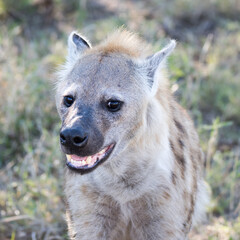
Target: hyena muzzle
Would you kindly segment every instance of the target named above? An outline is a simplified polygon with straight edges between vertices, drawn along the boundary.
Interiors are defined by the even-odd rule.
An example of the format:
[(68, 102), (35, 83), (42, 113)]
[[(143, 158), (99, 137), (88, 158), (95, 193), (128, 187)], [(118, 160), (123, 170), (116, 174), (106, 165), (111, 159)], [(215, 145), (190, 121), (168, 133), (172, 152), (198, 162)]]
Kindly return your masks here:
[(175, 44), (173, 40), (162, 50), (152, 55), (148, 55), (147, 46), (135, 35), (124, 30), (118, 30), (97, 46), (92, 47), (85, 38), (74, 32), (68, 38), (68, 54), (66, 62), (58, 76), (56, 95), (57, 108), (62, 121), (60, 136), (61, 149), (66, 156), (66, 177), (65, 190), (67, 206), (67, 218), (70, 238), (78, 240), (122, 240), (126, 239), (139, 240), (179, 240), (186, 239), (191, 228), (203, 215), (205, 206), (208, 198), (203, 176), (204, 163), (197, 134), (191, 121), (184, 109), (179, 106), (174, 99), (169, 88), (165, 68), (167, 56), (173, 51)]

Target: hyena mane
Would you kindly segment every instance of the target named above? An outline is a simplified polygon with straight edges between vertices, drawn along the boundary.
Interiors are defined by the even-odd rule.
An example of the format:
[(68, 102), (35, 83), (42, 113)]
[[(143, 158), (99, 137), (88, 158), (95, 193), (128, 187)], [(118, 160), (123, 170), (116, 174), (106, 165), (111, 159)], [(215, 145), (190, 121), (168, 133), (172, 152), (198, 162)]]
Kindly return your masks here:
[(157, 53), (150, 55), (150, 48), (136, 35), (120, 28), (99, 45), (92, 47), (87, 39), (75, 32), (71, 33), (68, 40), (68, 55), (63, 68), (59, 72), (56, 87), (56, 104), (62, 123), (60, 134), (60, 141), (62, 150), (66, 156), (66, 165), (65, 189), (67, 208), (67, 219), (70, 239), (106, 239), (171, 240), (187, 239), (187, 236), (193, 225), (203, 217), (208, 198), (206, 187), (203, 177), (204, 169), (203, 155), (199, 144), (199, 140), (192, 121), (185, 110), (176, 102), (170, 90), (166, 67), (166, 60), (177, 44), (172, 39), (167, 46)]

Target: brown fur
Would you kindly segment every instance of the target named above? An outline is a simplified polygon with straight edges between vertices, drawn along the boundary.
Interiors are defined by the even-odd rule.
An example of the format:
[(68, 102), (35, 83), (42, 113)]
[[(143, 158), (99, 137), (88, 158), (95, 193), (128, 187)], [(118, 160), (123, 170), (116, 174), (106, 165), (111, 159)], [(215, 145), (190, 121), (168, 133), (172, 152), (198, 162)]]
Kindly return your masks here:
[(104, 56), (105, 55), (113, 53), (118, 53), (125, 54), (133, 58), (146, 57), (149, 52), (149, 46), (146, 44), (139, 38), (134, 34), (125, 30), (121, 29), (119, 29), (112, 34), (108, 36), (108, 38), (102, 43), (94, 48), (90, 49), (89, 48), (89, 53), (97, 53), (101, 52)]

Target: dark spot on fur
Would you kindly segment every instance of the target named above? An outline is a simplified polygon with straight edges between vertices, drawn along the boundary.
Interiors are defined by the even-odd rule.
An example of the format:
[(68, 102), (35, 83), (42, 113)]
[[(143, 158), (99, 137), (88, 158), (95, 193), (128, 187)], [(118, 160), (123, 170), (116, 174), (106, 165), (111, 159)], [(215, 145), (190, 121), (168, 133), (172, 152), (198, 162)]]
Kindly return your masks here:
[(74, 240), (77, 235), (76, 233), (72, 235), (72, 237)]
[(99, 59), (99, 63), (101, 63), (104, 58), (110, 56), (105, 52), (101, 54)]
[(96, 193), (92, 191), (93, 190), (88, 187), (90, 186), (84, 185), (81, 186), (81, 191), (83, 195), (84, 195), (88, 198), (91, 199), (95, 199), (96, 197)]
[(180, 123), (175, 119), (174, 121), (176, 126), (178, 129), (180, 131), (185, 134), (185, 130), (182, 124)]
[(171, 196), (170, 195), (167, 191), (164, 191), (163, 193), (163, 197), (167, 200), (169, 200)]
[(184, 142), (179, 138), (178, 140), (179, 144), (181, 147), (182, 149), (184, 146)]
[(176, 185), (176, 181), (177, 177), (175, 173), (173, 171), (171, 177), (172, 178), (172, 182), (175, 186)]
[(133, 189), (135, 187), (135, 183), (131, 182), (131, 179), (126, 179), (128, 178), (121, 177), (121, 180), (124, 184), (126, 188), (129, 188)]
[[(183, 155), (183, 150), (179, 148), (179, 147), (176, 143), (175, 146), (172, 140), (170, 140), (170, 146), (172, 150), (176, 160), (181, 169), (181, 173), (183, 180), (184, 178), (185, 173), (186, 165), (185, 167), (186, 163)], [(179, 138), (179, 142), (180, 144), (180, 140)]]
[(187, 219), (187, 223), (191, 224), (193, 212), (194, 212), (194, 197), (192, 193), (191, 198), (191, 205)]
[(186, 235), (189, 231), (191, 229), (188, 227), (191, 225), (185, 222), (183, 224), (182, 233), (183, 231)]
[(174, 151), (174, 145), (172, 141), (170, 141), (170, 146), (173, 151)]
[(99, 220), (103, 221), (101, 220), (105, 219), (112, 220), (114, 223), (116, 219), (112, 216), (110, 216), (100, 213), (96, 213), (96, 217), (100, 219)]
[(185, 232), (186, 231), (187, 223), (183, 223), (183, 231)]
[(185, 174), (186, 164), (184, 157), (179, 155), (175, 154), (176, 159), (181, 168), (181, 175), (183, 179), (185, 178)]

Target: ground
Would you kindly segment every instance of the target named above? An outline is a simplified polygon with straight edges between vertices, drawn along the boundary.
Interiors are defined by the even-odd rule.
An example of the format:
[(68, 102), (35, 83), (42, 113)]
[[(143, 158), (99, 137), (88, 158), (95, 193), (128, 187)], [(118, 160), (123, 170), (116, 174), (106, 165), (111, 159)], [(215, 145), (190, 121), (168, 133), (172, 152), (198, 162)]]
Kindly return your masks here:
[(178, 43), (175, 52), (169, 59), (168, 67), (172, 90), (182, 105), (187, 108), (194, 121), (199, 133), (202, 147), (206, 157), (206, 179), (212, 194), (212, 199), (208, 211), (208, 216), (204, 223), (193, 230), (189, 239), (198, 240), (240, 240), (240, 95), (240, 0), (214, 0), (210, 1), (172, 0), (167, 1), (149, 0), (123, 0), (119, 1), (103, 0), (78, 1), (70, 0), (25, 0), (21, 1), (7, 0), (0, 0), (0, 169), (0, 240), (28, 239), (67, 239), (67, 232), (64, 211), (63, 176), (65, 165), (59, 149), (58, 137), (60, 124), (54, 102), (54, 82), (56, 78), (54, 74), (57, 68), (65, 59), (67, 35), (73, 30), (78, 30), (88, 37), (94, 44), (106, 37), (108, 33), (123, 25), (132, 31), (136, 32), (152, 45), (154, 52), (158, 50), (172, 38), (176, 39)]

